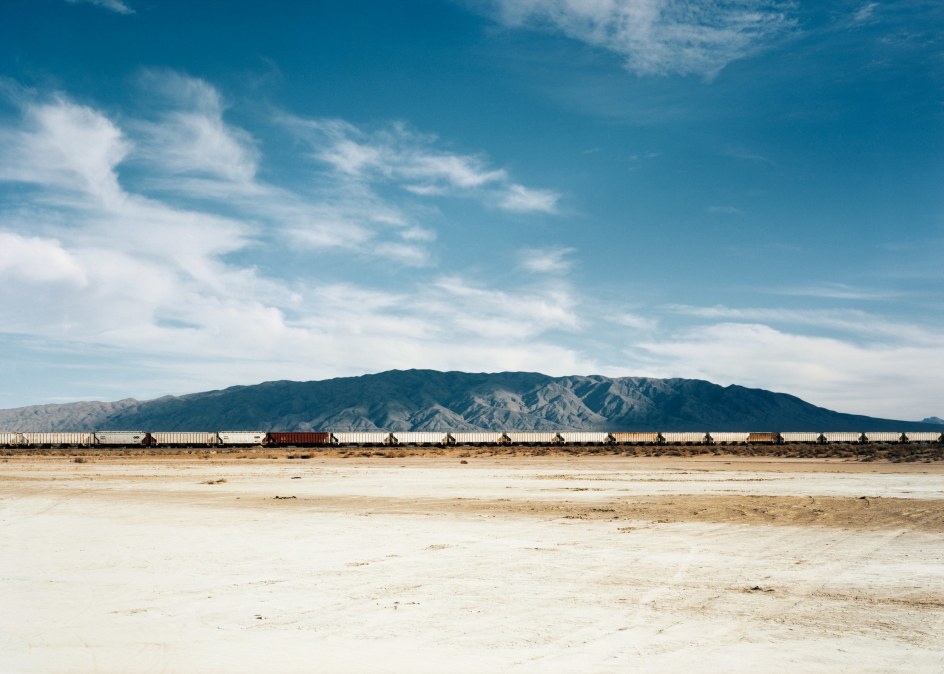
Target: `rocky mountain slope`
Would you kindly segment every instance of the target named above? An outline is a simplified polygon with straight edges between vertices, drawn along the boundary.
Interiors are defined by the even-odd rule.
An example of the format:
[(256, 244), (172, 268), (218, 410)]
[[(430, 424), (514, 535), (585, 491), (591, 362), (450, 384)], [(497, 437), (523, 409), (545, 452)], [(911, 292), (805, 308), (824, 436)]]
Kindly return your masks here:
[(701, 380), (587, 376), (552, 377), (536, 373), (512, 372), (489, 374), (412, 370), (308, 382), (278, 381), (147, 401), (125, 400), (109, 403), (88, 402), (28, 407), (0, 411), (0, 431), (127, 429), (179, 431), (194, 430), (467, 430), (486, 429), (551, 430), (775, 430), (857, 431), (935, 428), (927, 424), (880, 419), (837, 413), (805, 402), (793, 396), (737, 386), (723, 387)]
[(117, 414), (134, 410), (140, 406), (150, 403), (129, 399), (114, 402), (98, 402), (94, 401), (63, 404), (53, 404), (33, 406), (4, 410), (0, 410), (0, 430), (32, 431), (87, 430), (101, 429), (109, 425), (109, 420)]

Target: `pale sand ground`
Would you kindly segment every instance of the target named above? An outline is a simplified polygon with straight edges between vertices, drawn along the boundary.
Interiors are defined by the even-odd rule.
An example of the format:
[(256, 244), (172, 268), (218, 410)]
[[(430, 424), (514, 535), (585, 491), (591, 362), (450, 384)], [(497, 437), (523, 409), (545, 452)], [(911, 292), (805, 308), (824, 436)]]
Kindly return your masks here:
[(57, 459), (12, 457), (0, 469), (0, 673), (31, 672), (944, 672), (944, 467), (940, 464), (859, 464), (803, 460), (567, 458), (443, 458), (296, 460), (99, 459), (83, 464)]

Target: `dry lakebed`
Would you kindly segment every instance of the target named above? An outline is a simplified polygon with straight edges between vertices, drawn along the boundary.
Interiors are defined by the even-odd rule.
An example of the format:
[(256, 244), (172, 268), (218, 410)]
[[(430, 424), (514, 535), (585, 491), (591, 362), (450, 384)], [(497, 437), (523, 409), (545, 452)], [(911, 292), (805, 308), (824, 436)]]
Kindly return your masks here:
[(929, 672), (944, 672), (944, 464), (735, 457), (476, 456), (318, 457), (305, 460), (224, 456), (8, 456), (0, 465), (0, 673), (274, 672)]

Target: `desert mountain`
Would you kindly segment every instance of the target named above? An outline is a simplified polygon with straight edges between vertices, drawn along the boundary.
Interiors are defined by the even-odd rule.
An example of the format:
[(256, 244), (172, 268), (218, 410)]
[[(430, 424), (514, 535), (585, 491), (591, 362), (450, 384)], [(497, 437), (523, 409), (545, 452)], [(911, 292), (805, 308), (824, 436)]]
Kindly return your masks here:
[(277, 381), (146, 401), (91, 402), (27, 407), (0, 411), (0, 429), (21, 431), (123, 429), (179, 431), (240, 430), (490, 430), (751, 430), (872, 431), (934, 428), (928, 424), (880, 419), (839, 413), (812, 405), (794, 396), (738, 386), (723, 387), (702, 380), (588, 376), (553, 377), (536, 373), (509, 372), (489, 374), (411, 370), (309, 382)]

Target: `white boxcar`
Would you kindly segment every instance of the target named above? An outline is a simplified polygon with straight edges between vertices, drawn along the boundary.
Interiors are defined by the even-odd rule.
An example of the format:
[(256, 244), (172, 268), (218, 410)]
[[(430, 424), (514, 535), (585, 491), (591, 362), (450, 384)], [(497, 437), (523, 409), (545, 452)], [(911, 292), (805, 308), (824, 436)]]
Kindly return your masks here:
[(720, 432), (717, 431), (708, 433), (714, 443), (739, 444), (746, 444), (750, 435), (750, 432)]
[(561, 441), (560, 436), (555, 432), (504, 432), (510, 443), (515, 444), (559, 444)]
[(942, 433), (935, 431), (930, 432), (923, 431), (919, 432), (906, 432), (907, 441), (912, 442), (942, 442)]
[(15, 446), (20, 444), (21, 439), (19, 433), (15, 432), (0, 432), (0, 445), (7, 446)]
[(823, 436), (826, 442), (833, 443), (857, 443), (861, 441), (862, 434), (858, 432), (823, 432)]
[(782, 432), (780, 435), (785, 443), (818, 443), (820, 440), (821, 434), (818, 432)]
[(610, 442), (610, 435), (606, 432), (595, 432), (576, 431), (572, 432), (562, 432), (559, 434), (565, 443), (574, 444), (605, 444)]
[(267, 433), (261, 431), (220, 431), (218, 434), (220, 444), (228, 446), (237, 445), (242, 446), (263, 445)]
[(21, 444), (39, 447), (46, 446), (50, 447), (71, 446), (90, 446), (94, 443), (95, 435), (91, 432), (25, 432), (21, 434)]
[(444, 445), (448, 443), (448, 433), (444, 431), (437, 431), (435, 432), (393, 432), (392, 435), (397, 444), (406, 445), (413, 444), (417, 445), (424, 444), (431, 444)]
[(865, 432), (864, 434), (866, 442), (891, 443), (897, 443), (902, 442), (903, 434), (899, 432)]
[(381, 445), (390, 444), (391, 440), (391, 434), (387, 432), (378, 432), (373, 431), (369, 432), (334, 432), (333, 435), (339, 445)]
[(703, 444), (707, 443), (707, 434), (702, 432), (666, 432), (661, 434), (666, 444)]
[(155, 432), (151, 434), (152, 445), (157, 446), (213, 446), (218, 445), (220, 441), (217, 433), (205, 432)]
[(449, 434), (457, 445), (473, 444), (499, 444), (502, 440), (504, 434), (500, 432), (484, 431), (473, 431), (471, 432), (453, 432)]
[(96, 443), (100, 445), (122, 446), (144, 445), (148, 434), (143, 431), (96, 431), (94, 435)]
[(658, 432), (613, 432), (612, 436), (617, 444), (623, 444), (627, 445), (634, 444), (658, 444), (660, 441), (660, 436)]

